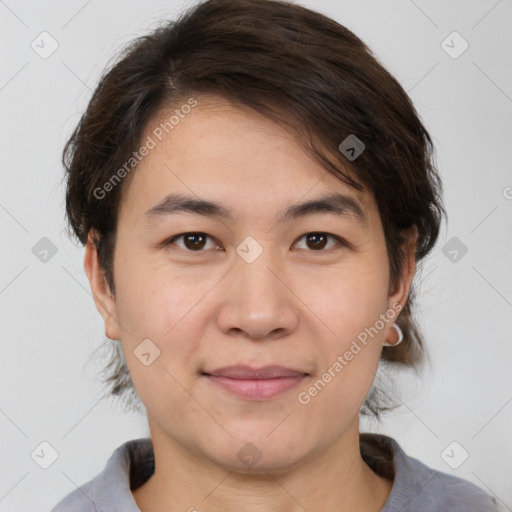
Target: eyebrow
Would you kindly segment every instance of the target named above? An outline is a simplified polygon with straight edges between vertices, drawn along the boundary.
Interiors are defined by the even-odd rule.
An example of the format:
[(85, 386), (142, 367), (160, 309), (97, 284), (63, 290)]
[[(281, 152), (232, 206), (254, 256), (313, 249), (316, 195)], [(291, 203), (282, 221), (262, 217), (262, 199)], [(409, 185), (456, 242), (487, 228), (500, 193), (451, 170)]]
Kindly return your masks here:
[[(349, 218), (364, 226), (369, 221), (361, 204), (352, 196), (336, 193), (329, 193), (308, 201), (295, 204), (278, 213), (277, 217), (279, 222), (286, 222), (313, 214), (334, 214), (338, 216)], [(222, 205), (214, 202), (180, 194), (169, 194), (160, 202), (145, 212), (144, 217), (149, 221), (157, 220), (164, 217), (181, 212), (185, 212), (210, 217), (215, 217), (234, 221), (235, 216), (229, 209)]]

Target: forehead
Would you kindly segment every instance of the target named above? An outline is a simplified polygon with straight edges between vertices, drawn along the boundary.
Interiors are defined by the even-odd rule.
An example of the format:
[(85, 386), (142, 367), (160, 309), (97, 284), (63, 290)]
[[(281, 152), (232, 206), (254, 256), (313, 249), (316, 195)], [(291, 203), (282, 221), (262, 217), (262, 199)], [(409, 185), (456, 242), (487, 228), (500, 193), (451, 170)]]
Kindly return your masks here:
[[(131, 178), (121, 209), (135, 211), (140, 218), (148, 212), (177, 206), (176, 195), (199, 201), (206, 199), (224, 208), (225, 217), (242, 215), (259, 216), (279, 210), (281, 216), (292, 211), (284, 211), (283, 206), (334, 193), (347, 198), (344, 206), (356, 214), (358, 206), (366, 217), (370, 217), (375, 207), (372, 195), (368, 190), (359, 191), (335, 177), (310, 155), (306, 153), (302, 143), (291, 129), (276, 123), (248, 107), (235, 104), (216, 96), (196, 96), (197, 106), (179, 117), (179, 121), (172, 125), (169, 121), (177, 109), (175, 104), (171, 110), (162, 111), (149, 122), (141, 141), (153, 140), (154, 146), (138, 164)], [(169, 195), (175, 196), (168, 200)]]

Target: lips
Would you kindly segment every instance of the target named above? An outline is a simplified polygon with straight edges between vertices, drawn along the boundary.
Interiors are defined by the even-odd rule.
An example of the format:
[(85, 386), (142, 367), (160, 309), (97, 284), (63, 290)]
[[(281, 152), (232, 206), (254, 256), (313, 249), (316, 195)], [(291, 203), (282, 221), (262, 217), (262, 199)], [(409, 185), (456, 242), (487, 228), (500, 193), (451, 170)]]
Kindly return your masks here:
[(234, 394), (247, 400), (265, 400), (289, 390), (295, 387), (305, 378), (310, 374), (298, 370), (277, 366), (269, 366), (258, 368), (254, 368), (244, 365), (237, 365), (220, 368), (209, 372), (203, 372), (204, 376), (219, 389), (230, 394)]
[(211, 376), (220, 377), (224, 377), (234, 379), (243, 379), (247, 380), (262, 379), (272, 379), (290, 377), (300, 378), (308, 374), (301, 371), (275, 365), (258, 368), (252, 368), (246, 365), (237, 365), (235, 366), (229, 366), (203, 373)]

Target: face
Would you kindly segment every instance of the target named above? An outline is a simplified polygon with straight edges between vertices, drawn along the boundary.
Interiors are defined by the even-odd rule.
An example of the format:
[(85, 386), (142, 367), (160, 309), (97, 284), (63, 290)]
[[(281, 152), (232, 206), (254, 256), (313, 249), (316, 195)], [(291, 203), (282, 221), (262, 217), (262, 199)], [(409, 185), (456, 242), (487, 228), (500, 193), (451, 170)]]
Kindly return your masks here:
[[(373, 195), (368, 191), (358, 192), (333, 176), (305, 153), (293, 134), (259, 114), (216, 97), (197, 97), (198, 105), (160, 141), (150, 134), (165, 116), (150, 122), (143, 140), (150, 136), (157, 142), (133, 173), (120, 208), (114, 260), (115, 298), (105, 289), (94, 252), (89, 244), (86, 254), (86, 268), (109, 338), (121, 340), (134, 385), (147, 410), (152, 435), (164, 436), (169, 442), (195, 456), (207, 458), (224, 467), (243, 471), (248, 465), (247, 455), (260, 459), (258, 465), (274, 470), (290, 468), (334, 445), (348, 433), (357, 431), (359, 411), (371, 387), (384, 341), (397, 339), (392, 325), (406, 299), (414, 269), (413, 259), (409, 257), (403, 280), (390, 296), (389, 265), (382, 225)], [(276, 374), (213, 374), (229, 365), (256, 368), (280, 366)], [(288, 210), (296, 204), (316, 201), (328, 194), (346, 197), (316, 207)], [(177, 199), (164, 201), (170, 194), (190, 197), (188, 204), (176, 210)], [(217, 204), (220, 208), (194, 206), (198, 200)]]

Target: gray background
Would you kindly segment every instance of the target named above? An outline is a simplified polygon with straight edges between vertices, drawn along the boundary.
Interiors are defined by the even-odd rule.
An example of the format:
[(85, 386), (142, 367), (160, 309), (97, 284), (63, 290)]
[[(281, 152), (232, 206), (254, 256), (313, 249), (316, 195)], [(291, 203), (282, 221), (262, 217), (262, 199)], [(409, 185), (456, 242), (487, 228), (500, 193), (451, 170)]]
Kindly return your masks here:
[[(194, 2), (158, 1), (0, 1), (0, 73), (1, 155), (0, 222), (2, 239), (0, 285), (2, 352), (0, 363), (0, 416), (1, 442), (0, 511), (47, 511), (62, 497), (101, 471), (114, 449), (128, 439), (148, 436), (145, 418), (124, 413), (116, 404), (102, 399), (96, 363), (85, 365), (91, 352), (105, 341), (102, 320), (95, 308), (83, 267), (83, 250), (68, 239), (64, 230), (64, 189), (62, 183), (61, 150), (81, 114), (102, 70), (124, 43)], [(300, 3), (331, 16), (361, 37), (410, 94), (436, 145), (449, 219), (437, 246), (417, 277), (419, 317), (434, 365), (419, 378), (406, 373), (401, 377), (403, 406), (380, 425), (364, 421), (360, 429), (384, 432), (396, 438), (408, 453), (436, 469), (468, 479), (499, 498), (504, 510), (512, 510), (512, 374), (510, 370), (512, 314), (512, 177), (510, 148), (512, 137), (512, 4), (510, 0), (454, 1), (350, 1), (304, 1)], [(455, 30), (470, 44), (465, 52), (453, 59), (441, 44)], [(30, 43), (42, 45), (39, 35), (45, 30), (59, 43), (56, 51), (45, 59), (33, 50)], [(57, 252), (43, 263), (32, 250), (43, 236), (51, 240)], [(50, 450), (39, 445), (45, 440), (58, 452), (58, 458), (45, 470), (30, 457), (35, 449), (41, 463), (50, 463)], [(464, 256), (457, 245), (442, 248), (454, 237), (468, 248)], [(452, 54), (462, 48), (460, 40), (448, 39)], [(456, 469), (464, 454), (464, 449), (470, 456)]]

